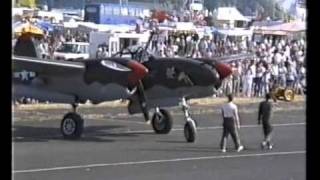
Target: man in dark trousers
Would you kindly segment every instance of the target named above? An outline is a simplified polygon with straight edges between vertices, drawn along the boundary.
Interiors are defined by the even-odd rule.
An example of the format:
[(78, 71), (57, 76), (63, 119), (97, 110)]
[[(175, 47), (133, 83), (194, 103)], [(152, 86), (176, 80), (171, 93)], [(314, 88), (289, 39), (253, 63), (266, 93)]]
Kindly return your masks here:
[(230, 133), (236, 148), (238, 152), (242, 151), (244, 147), (241, 145), (240, 140), (239, 134), (238, 130), (240, 130), (240, 124), (239, 119), (238, 110), (237, 106), (233, 103), (233, 97), (230, 93), (227, 97), (228, 97), (228, 103), (223, 105), (222, 109), (223, 123), (223, 133), (220, 146), (221, 146), (221, 150), (222, 152), (226, 152), (227, 139)]
[(271, 137), (272, 127), (270, 123), (270, 121), (272, 117), (273, 112), (272, 111), (272, 103), (270, 99), (271, 99), (271, 95), (272, 94), (268, 93), (265, 98), (266, 98), (265, 101), (261, 102), (259, 106), (258, 117), (258, 124), (261, 124), (261, 120), (262, 120), (262, 124), (264, 136), (264, 140), (261, 144), (262, 149), (266, 148), (267, 147), (268, 149), (272, 149)]

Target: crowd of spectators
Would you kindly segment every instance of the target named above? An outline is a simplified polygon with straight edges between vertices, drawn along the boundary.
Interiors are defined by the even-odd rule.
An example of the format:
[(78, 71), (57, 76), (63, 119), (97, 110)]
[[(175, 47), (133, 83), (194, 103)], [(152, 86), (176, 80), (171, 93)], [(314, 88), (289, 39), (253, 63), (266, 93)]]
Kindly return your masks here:
[(283, 39), (273, 40), (265, 38), (262, 43), (254, 43), (252, 50), (255, 54), (257, 56), (253, 59), (235, 62), (231, 63), (233, 74), (223, 82), (222, 88), (218, 94), (221, 95), (231, 93), (235, 94), (236, 96), (253, 97), (261, 97), (275, 89), (276, 87), (293, 88), (297, 94), (305, 94), (306, 80), (305, 55), (306, 45), (304, 39), (291, 41)]
[(242, 53), (252, 51), (250, 48), (250, 42), (247, 37), (240, 40), (236, 40), (229, 38), (223, 39), (213, 38), (213, 36), (203, 36), (201, 39), (196, 33), (183, 33), (179, 34), (169, 33), (164, 34), (166, 35), (161, 35), (155, 36), (152, 41), (152, 45), (151, 50), (156, 54), (163, 57), (171, 57), (175, 56), (184, 57), (190, 57), (195, 58), (208, 57), (208, 58), (227, 55), (234, 54)]
[(42, 57), (42, 58), (53, 59), (53, 53), (60, 47), (62, 43), (67, 42), (89, 42), (89, 37), (88, 33), (81, 32), (77, 31), (72, 32), (69, 30), (67, 30), (60, 33), (55, 34), (53, 33), (46, 35), (41, 39), (40, 40), (39, 51)]
[[(259, 43), (251, 41), (247, 38), (233, 39), (229, 38), (223, 39), (215, 39), (211, 36), (205, 36), (199, 39), (198, 34), (186, 33), (182, 33), (178, 35), (173, 33), (165, 33), (154, 36), (151, 42), (151, 52), (158, 56), (165, 57), (183, 57), (202, 58), (200, 57), (212, 58), (243, 53), (251, 53), (256, 54), (254, 58), (240, 61), (236, 61), (229, 63), (233, 70), (233, 74), (224, 81), (222, 86), (218, 92), (218, 96), (222, 96), (226, 94), (232, 93), (236, 96), (249, 97), (262, 97), (271, 91), (276, 87), (289, 87), (294, 89), (297, 94), (304, 94), (306, 83), (305, 54), (306, 44), (304, 39), (295, 40), (291, 40), (284, 38), (265, 38)], [(105, 48), (101, 47), (99, 50), (101, 55), (105, 54)]]
[(290, 40), (286, 38), (265, 38), (259, 43), (251, 41), (247, 38), (243, 38), (240, 40), (236, 40), (228, 38), (224, 40), (216, 40), (209, 36), (205, 36), (199, 40), (198, 35), (186, 34), (182, 34), (178, 36), (170, 34), (161, 38), (157, 37), (152, 42), (152, 51), (159, 56), (166, 57), (183, 57), (202, 58), (200, 57), (212, 58), (234, 54), (245, 53), (251, 53), (255, 54), (255, 58), (240, 61), (236, 61), (229, 63), (233, 70), (233, 74), (224, 81), (222, 86), (218, 92), (218, 96), (232, 93), (237, 96), (250, 97), (262, 97), (277, 87), (289, 87), (294, 89), (297, 94), (304, 94), (306, 83), (305, 54), (306, 44), (304, 39), (294, 40)]
[[(304, 94), (306, 86), (306, 77), (305, 58), (306, 44), (304, 39), (294, 40), (265, 38), (259, 43), (250, 41), (246, 38), (239, 41), (232, 41), (231, 39), (221, 40), (215, 40), (209, 37), (204, 37), (199, 39), (197, 35), (184, 33), (179, 36), (172, 34), (162, 37), (158, 37), (152, 40), (152, 44), (151, 49), (156, 55), (164, 57), (203, 57), (212, 58), (234, 54), (245, 53), (249, 52), (255, 54), (254, 58), (231, 62), (230, 65), (234, 73), (224, 80), (221, 87), (215, 96), (224, 96), (231, 93), (239, 97), (262, 97), (267, 93), (271, 92), (276, 87), (292, 87), (297, 94)], [(54, 51), (54, 47), (58, 47), (61, 42), (68, 41), (77, 41), (77, 39), (82, 38), (80, 41), (88, 37), (84, 34), (83, 35), (66, 33), (67, 34), (43, 39), (41, 44), (43, 57), (50, 56), (51, 58)], [(99, 47), (99, 57), (107, 56), (106, 47)]]
[[(262, 97), (271, 91), (276, 87), (290, 87), (294, 89), (297, 94), (304, 94), (306, 85), (305, 53), (306, 49), (306, 43), (304, 39), (290, 40), (287, 38), (265, 38), (258, 42), (251, 41), (248, 37), (236, 38), (217, 38), (220, 36), (204, 36), (200, 38), (195, 32), (175, 32), (165, 31), (153, 37), (151, 41), (151, 52), (162, 57), (181, 57), (202, 58), (200, 57), (212, 58), (234, 54), (245, 53), (249, 52), (255, 54), (254, 58), (240, 61), (236, 61), (229, 63), (233, 70), (233, 74), (223, 81), (222, 87), (217, 91), (217, 96), (223, 96), (231, 93), (236, 96), (249, 97)], [(48, 34), (41, 40), (39, 48), (42, 58), (53, 58), (53, 52), (64, 42), (88, 42), (89, 38), (88, 34), (83, 32), (66, 30), (56, 34)], [(101, 57), (107, 56), (106, 47), (99, 47), (97, 54)]]

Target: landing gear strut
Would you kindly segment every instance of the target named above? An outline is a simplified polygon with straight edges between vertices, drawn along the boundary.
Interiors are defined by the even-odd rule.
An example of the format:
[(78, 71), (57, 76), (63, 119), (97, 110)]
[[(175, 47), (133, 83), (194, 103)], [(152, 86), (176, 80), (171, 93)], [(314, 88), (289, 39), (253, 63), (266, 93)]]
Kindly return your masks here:
[(197, 130), (196, 128), (197, 124), (195, 120), (192, 119), (190, 115), (188, 109), (189, 111), (189, 106), (186, 101), (185, 98), (182, 98), (182, 110), (183, 110), (186, 122), (184, 128), (184, 135), (188, 143), (189, 142), (195, 142), (197, 134)]
[(81, 137), (84, 127), (84, 121), (81, 117), (76, 111), (78, 106), (78, 104), (72, 104), (72, 107), (73, 111), (66, 114), (62, 119), (60, 129), (65, 139), (77, 139)]

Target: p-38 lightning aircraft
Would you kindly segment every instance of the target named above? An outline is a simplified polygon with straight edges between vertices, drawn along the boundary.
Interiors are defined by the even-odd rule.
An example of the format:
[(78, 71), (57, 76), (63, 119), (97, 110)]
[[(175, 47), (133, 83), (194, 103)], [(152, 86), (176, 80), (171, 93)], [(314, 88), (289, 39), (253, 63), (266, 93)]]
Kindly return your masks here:
[(40, 59), (36, 49), (37, 43), (32, 37), (28, 38), (23, 38), (19, 38), (14, 48), (14, 54), (12, 58), (13, 64), (13, 98), (28, 97), (37, 99), (41, 101), (48, 101), (58, 103), (66, 103), (72, 105), (73, 111), (65, 115), (62, 120), (60, 129), (64, 137), (69, 139), (73, 139), (81, 137), (84, 127), (83, 119), (76, 111), (78, 104), (83, 103), (89, 100), (94, 104), (98, 104), (102, 102), (123, 99), (129, 99), (129, 104), (128, 109), (130, 114), (139, 113), (144, 113), (145, 120), (149, 120), (149, 112), (151, 108), (155, 110), (151, 120), (152, 127), (157, 134), (165, 134), (169, 133), (172, 127), (172, 118), (169, 112), (164, 107), (176, 106), (181, 102), (186, 121), (184, 132), (187, 142), (194, 142), (196, 137), (196, 123), (190, 116), (188, 110), (187, 99), (206, 97), (213, 94), (213, 90), (219, 88), (223, 79), (232, 73), (231, 68), (224, 64), (216, 62), (207, 63), (197, 60), (182, 58), (163, 58), (149, 57), (148, 61), (140, 62), (130, 59), (119, 57), (115, 57), (99, 59), (77, 60), (72, 61)]

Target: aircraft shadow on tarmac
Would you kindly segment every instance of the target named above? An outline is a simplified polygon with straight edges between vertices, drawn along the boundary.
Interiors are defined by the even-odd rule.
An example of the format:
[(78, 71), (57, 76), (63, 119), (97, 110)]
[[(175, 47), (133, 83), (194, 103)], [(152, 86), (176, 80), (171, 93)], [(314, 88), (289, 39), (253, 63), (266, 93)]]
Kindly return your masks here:
[[(208, 152), (212, 153), (213, 152), (221, 152), (221, 150), (218, 144), (213, 143), (207, 146), (199, 146), (195, 145), (194, 147), (186, 146), (170, 148), (160, 149), (162, 148), (148, 149), (140, 149), (145, 151), (162, 152), (196, 152), (201, 153)], [(244, 151), (261, 151), (261, 148), (259, 143), (258, 145), (254, 145), (249, 147), (245, 146), (244, 149)], [(158, 141), (156, 142), (167, 143), (177, 143), (186, 144), (186, 142), (184, 141)], [(230, 152), (236, 152), (235, 148), (231, 145), (228, 145), (227, 147), (227, 151)], [(187, 145), (189, 145), (188, 143)]]
[(185, 147), (187, 146), (181, 147), (170, 148), (162, 149), (158, 149), (160, 148), (154, 149), (140, 149), (144, 151), (161, 152), (196, 152), (200, 153), (209, 152), (220, 152), (220, 149), (216, 146), (214, 145), (213, 144), (211, 148), (210, 146), (204, 147), (198, 147), (200, 146), (192, 147)]
[(12, 142), (46, 142), (52, 140), (74, 141), (85, 142), (114, 142), (114, 139), (109, 139), (109, 137), (136, 137), (143, 134), (154, 134), (152, 133), (115, 133), (107, 132), (116, 129), (121, 128), (125, 126), (112, 125), (104, 126), (98, 125), (100, 126), (86, 126), (84, 132), (84, 136), (77, 140), (70, 140), (64, 139), (60, 133), (60, 129), (56, 127), (42, 127), (44, 126), (39, 127), (20, 125), (15, 125), (12, 135)]
[(187, 142), (184, 140), (161, 140), (156, 142), (163, 143), (169, 143), (172, 144), (170, 143), (174, 144), (178, 144), (179, 143), (184, 144)]

